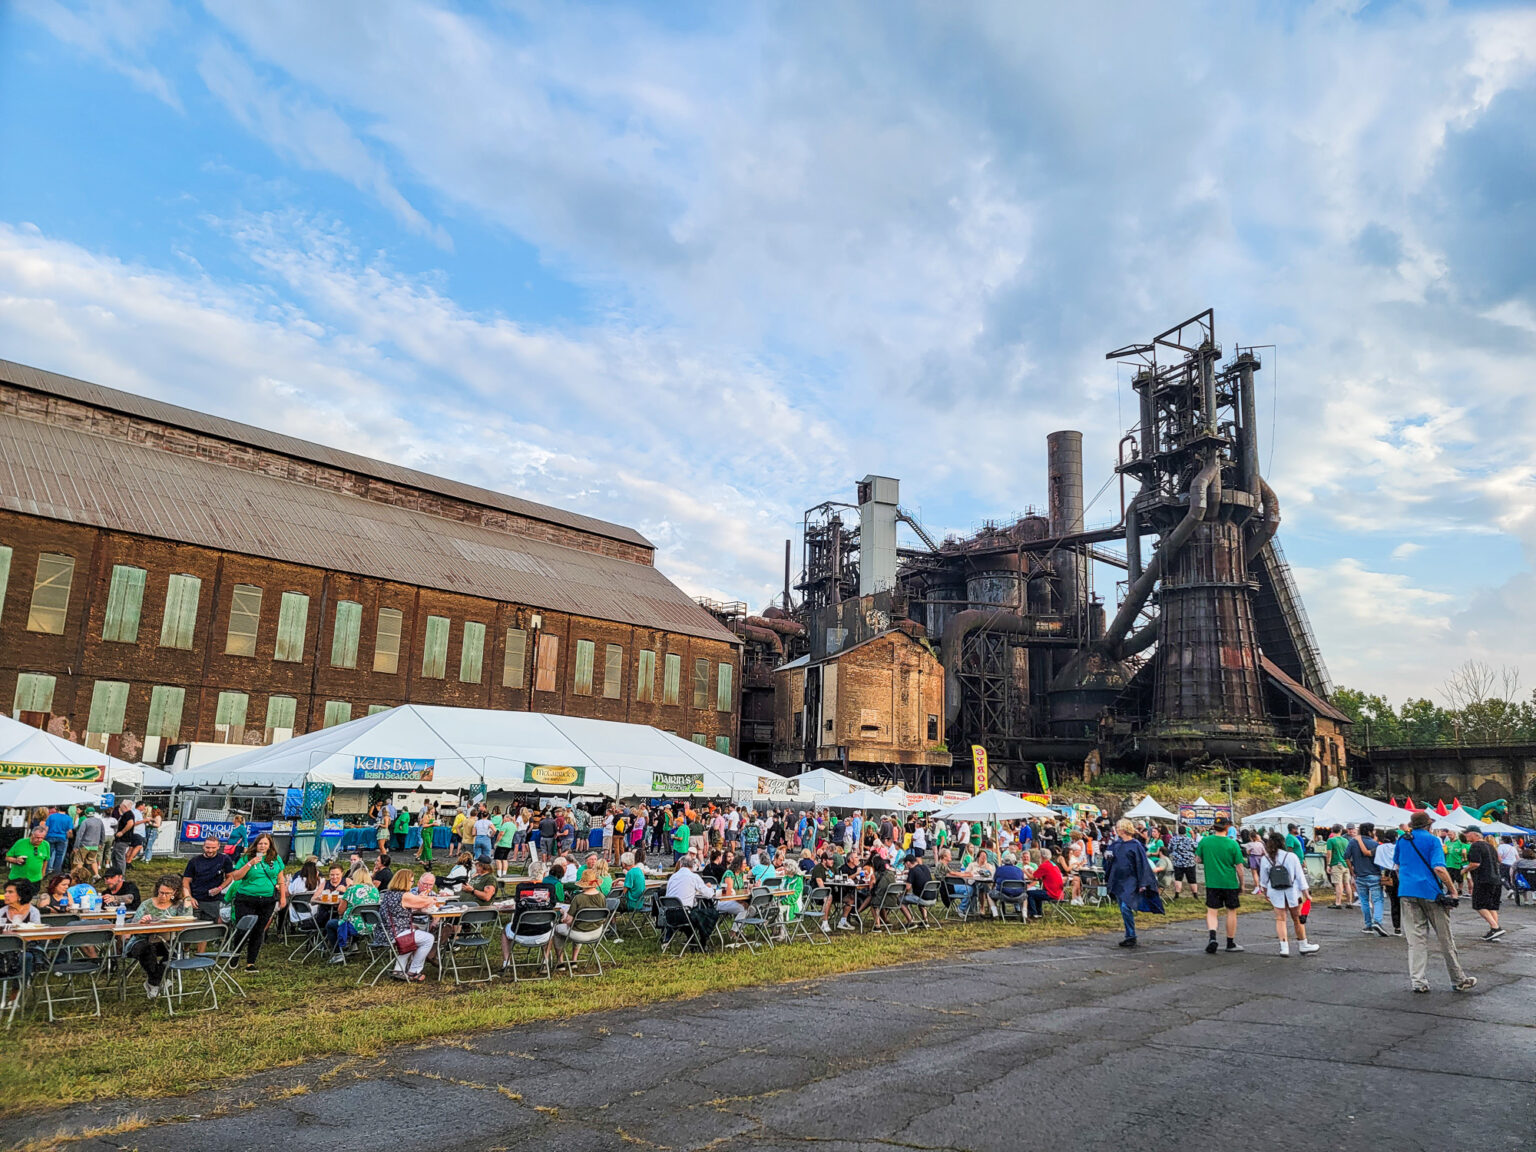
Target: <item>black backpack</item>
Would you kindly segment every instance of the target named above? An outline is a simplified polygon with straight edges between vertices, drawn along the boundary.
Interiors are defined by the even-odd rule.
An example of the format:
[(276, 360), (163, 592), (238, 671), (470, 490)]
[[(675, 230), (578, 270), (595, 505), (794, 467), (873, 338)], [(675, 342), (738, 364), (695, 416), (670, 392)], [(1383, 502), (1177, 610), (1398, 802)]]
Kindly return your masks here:
[(1269, 865), (1265, 886), (1270, 890), (1279, 891), (1289, 890), (1292, 886), (1292, 882), (1288, 868), (1283, 865), (1283, 853)]

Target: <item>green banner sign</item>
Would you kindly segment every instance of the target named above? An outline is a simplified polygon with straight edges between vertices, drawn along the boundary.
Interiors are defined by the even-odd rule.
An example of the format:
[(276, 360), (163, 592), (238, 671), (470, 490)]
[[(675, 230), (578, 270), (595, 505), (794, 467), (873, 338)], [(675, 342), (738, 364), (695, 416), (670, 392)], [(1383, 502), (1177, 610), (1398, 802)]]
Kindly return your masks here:
[(702, 793), (704, 789), (704, 778), (702, 774), (694, 773), (674, 773), (652, 772), (652, 791), (672, 793)]
[(529, 763), (525, 763), (524, 782), (556, 787), (578, 787), (584, 785), (585, 768), (580, 766), (549, 765)]
[(52, 780), (70, 783), (90, 783), (103, 781), (106, 776), (106, 766), (85, 764), (39, 764), (12, 762), (0, 762), (0, 779), (17, 779), (37, 775)]

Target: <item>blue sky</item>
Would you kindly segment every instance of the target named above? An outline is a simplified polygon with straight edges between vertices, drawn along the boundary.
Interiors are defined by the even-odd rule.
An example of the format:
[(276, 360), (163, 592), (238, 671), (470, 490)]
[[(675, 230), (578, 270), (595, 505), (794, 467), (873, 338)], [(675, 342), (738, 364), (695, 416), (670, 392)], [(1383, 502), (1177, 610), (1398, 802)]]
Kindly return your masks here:
[[(11, 0), (0, 22), (0, 355), (634, 524), (658, 543), (660, 567), (691, 592), (766, 603), (803, 508), (850, 492), (866, 471), (901, 477), (904, 501), (937, 533), (966, 530), (1042, 502), (1045, 433), (1082, 428), (1090, 494), (1106, 480), (1130, 407), (1104, 352), (1214, 305), (1223, 342), (1268, 345), (1260, 405), (1274, 431), (1262, 454), (1286, 515), (1282, 532), (1335, 680), (1400, 696), (1435, 693), (1451, 667), (1469, 657), (1536, 670), (1536, 388), (1536, 11), (1525, 5), (1184, 3), (1030, 7), (1011, 2), (681, 5), (137, 0)], [(1117, 518), (1112, 485), (1087, 519)]]

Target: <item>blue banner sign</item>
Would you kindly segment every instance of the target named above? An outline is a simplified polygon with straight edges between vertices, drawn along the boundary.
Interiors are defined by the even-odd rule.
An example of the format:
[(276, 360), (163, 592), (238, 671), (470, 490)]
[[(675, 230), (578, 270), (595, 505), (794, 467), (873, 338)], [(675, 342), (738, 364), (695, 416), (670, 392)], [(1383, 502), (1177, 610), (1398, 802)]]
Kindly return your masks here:
[(357, 756), (354, 760), (353, 780), (402, 781), (432, 781), (435, 759)]

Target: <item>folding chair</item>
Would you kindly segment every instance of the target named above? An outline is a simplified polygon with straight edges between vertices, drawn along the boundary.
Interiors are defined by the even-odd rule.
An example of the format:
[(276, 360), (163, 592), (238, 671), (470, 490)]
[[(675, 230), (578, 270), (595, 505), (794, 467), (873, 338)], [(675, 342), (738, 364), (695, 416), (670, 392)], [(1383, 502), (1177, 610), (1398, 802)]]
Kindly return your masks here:
[[(41, 978), (42, 992), (50, 1023), (58, 1019), (53, 1011), (55, 1003), (85, 1002), (88, 998), (93, 1004), (91, 1015), (99, 1017), (102, 1013), (96, 976), (105, 972), (116, 934), (111, 928), (89, 928), (69, 932), (57, 940), (48, 951)], [(56, 976), (62, 978), (68, 987), (71, 995), (55, 997), (53, 991)], [(82, 977), (89, 985), (90, 996), (75, 992), (75, 980)], [(83, 954), (86, 948), (95, 948), (96, 956), (88, 956)], [(78, 1018), (87, 1014), (82, 1013), (68, 1018)]]
[(538, 965), (543, 971), (542, 979), (550, 979), (552, 975), (550, 954), (547, 947), (553, 941), (555, 924), (561, 919), (559, 913), (553, 910), (531, 910), (522, 912), (514, 918), (515, 932), (509, 936), (508, 961), (504, 967), (510, 967), (515, 983), (525, 978), (520, 975), (517, 957), (519, 949), (533, 952), (538, 958)]
[[(820, 930), (830, 897), (830, 890), (823, 886), (813, 888), (803, 899), (800, 915), (787, 920), (791, 939), (802, 937), (814, 944), (831, 944), (830, 933)], [(814, 933), (808, 925), (808, 921), (814, 921), (817, 929)]]
[(67, 926), (79, 922), (73, 913), (47, 913), (40, 916), (41, 922), (44, 926), (54, 927)]
[(918, 920), (911, 923), (911, 927), (921, 927), (927, 929), (935, 927), (935, 922), (929, 918), (929, 910), (939, 902), (941, 885), (937, 880), (927, 882), (914, 901), (903, 900), (902, 905), (905, 910), (917, 909)]
[[(440, 946), (439, 965), (439, 983), (450, 969), (455, 984), (487, 982), (494, 978), (489, 951), (499, 918), (498, 913), (492, 908), (466, 910), (458, 919), (458, 931), (444, 946)], [(462, 977), (458, 956), (462, 953), (478, 953), (484, 967), (485, 976), (466, 979)]]
[(653, 910), (649, 907), (651, 903), (645, 892), (640, 893), (639, 902), (632, 907), (627, 887), (618, 891), (620, 903), (615, 919), (615, 925), (622, 921), (638, 935), (643, 937), (655, 930)]
[(692, 917), (680, 898), (661, 896), (656, 899), (662, 928), (662, 941), (660, 949), (663, 953), (667, 952), (673, 938), (682, 935), (683, 941), (677, 952), (678, 957), (684, 955), (690, 947), (701, 953), (708, 951), (706, 941), (702, 938)]
[(1529, 897), (1536, 888), (1533, 884), (1532, 873), (1520, 870), (1517, 866), (1513, 873), (1513, 901), (1516, 907), (1522, 905), (1522, 896)]
[(611, 915), (606, 909), (584, 908), (577, 911), (563, 934), (556, 929), (563, 962), (568, 975), (577, 975), (573, 959), (583, 945), (591, 945), (587, 957), (596, 967), (596, 973), (588, 972), (582, 975), (603, 975), (602, 960), (599, 946), (606, 931)]
[(943, 891), (947, 896), (946, 906), (942, 919), (947, 920), (959, 920), (963, 922), (970, 918), (970, 913), (963, 908), (963, 903), (968, 894), (962, 894), (957, 889), (963, 885), (963, 881), (958, 881), (947, 877), (940, 881)]
[[(27, 989), (27, 966), (28, 958), (25, 941), (19, 936), (0, 934), (0, 1011), (7, 1014), (7, 1030), (21, 1010)], [(13, 963), (15, 968), (15, 975), (4, 974)]]
[(161, 996), (165, 1003), (168, 1015), (174, 1016), (177, 1003), (183, 1003), (191, 993), (186, 986), (184, 976), (202, 973), (205, 983), (202, 998), (204, 1006), (201, 1010), (217, 1010), (217, 972), (220, 962), (217, 949), (200, 953), (188, 950), (189, 946), (221, 943), (229, 930), (223, 925), (206, 924), (189, 927), (177, 935), (173, 947), (173, 955), (166, 965), (165, 977), (175, 976), (174, 985), (167, 979), (162, 981)]
[(781, 909), (777, 901), (766, 888), (759, 887), (752, 890), (748, 898), (748, 915), (736, 924), (743, 940), (754, 953), (760, 945), (747, 934), (749, 930), (756, 934), (758, 941), (771, 948), (775, 943), (773, 930), (779, 925)]
[(215, 952), (216, 965), (213, 970), (215, 978), (242, 998), (246, 995), (244, 989), (234, 975), (235, 968), (243, 961), (245, 945), (249, 936), (255, 929), (258, 919), (255, 915), (247, 915), (240, 918), (226, 937), (223, 946)]
[(900, 912), (906, 892), (899, 884), (893, 883), (885, 892), (881, 899), (872, 911), (879, 913), (878, 917), (871, 915), (871, 931), (882, 931), (888, 935), (905, 934), (912, 929)]
[(993, 894), (993, 900), (999, 907), (1002, 919), (1008, 919), (1008, 911), (1011, 906), (1022, 923), (1026, 918), (1025, 904), (1027, 888), (1027, 882), (1008, 879), (996, 885)]
[[(398, 955), (395, 949), (393, 940), (385, 930), (377, 906), (368, 906), (357, 909), (357, 914), (365, 928), (360, 938), (364, 943), (367, 954), (367, 963), (355, 983), (360, 986), (371, 972), (374, 978), (368, 983), (374, 987), (387, 969), (393, 966)], [(382, 937), (383, 943), (378, 942)]]
[(295, 897), (290, 899), (289, 913), (284, 923), (285, 938), (291, 933), (299, 937), (300, 941), (288, 956), (290, 962), (303, 962), (324, 950), (324, 937), (314, 913), (314, 908), (307, 898)]
[(1060, 919), (1069, 925), (1075, 926), (1076, 921), (1065, 898), (1057, 901), (1045, 900), (1042, 905), (1042, 918), (1054, 917)]

